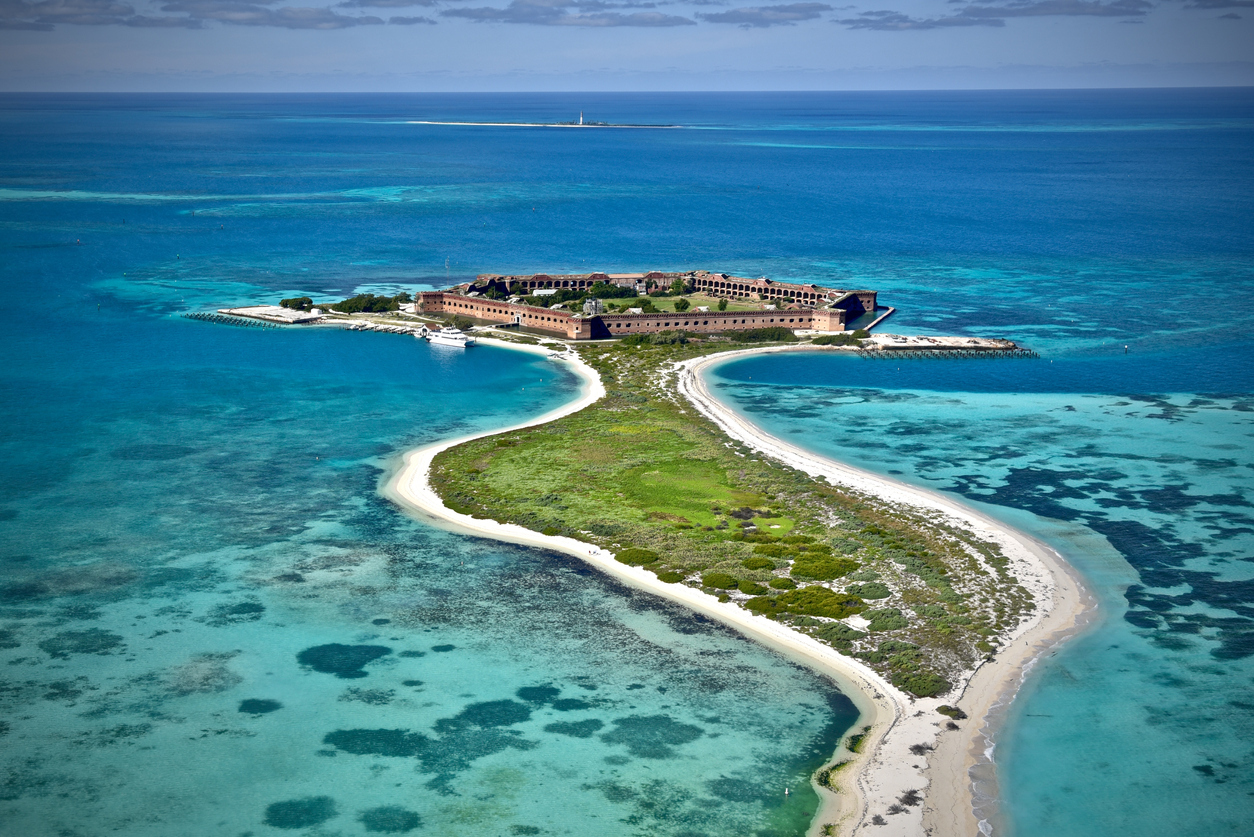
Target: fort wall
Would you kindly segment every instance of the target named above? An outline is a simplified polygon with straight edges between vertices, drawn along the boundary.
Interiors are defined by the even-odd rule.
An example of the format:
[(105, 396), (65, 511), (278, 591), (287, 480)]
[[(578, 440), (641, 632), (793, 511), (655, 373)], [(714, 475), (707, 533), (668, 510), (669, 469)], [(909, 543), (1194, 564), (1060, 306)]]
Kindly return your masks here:
[[(473, 285), (460, 285), (460, 290), (419, 293), (417, 310), (430, 313), (452, 313), (490, 322), (509, 323), (575, 340), (612, 338), (633, 334), (648, 334), (671, 330), (711, 333), (773, 327), (830, 332), (844, 331), (851, 320), (876, 308), (876, 291), (831, 289), (811, 284), (781, 283), (764, 278), (752, 279), (705, 271), (678, 273), (652, 271), (639, 273), (540, 274), (520, 275), (482, 274)], [(599, 283), (633, 288), (641, 293), (650, 285), (668, 285), (681, 278), (691, 289), (718, 297), (750, 299), (779, 306), (778, 310), (730, 311), (701, 311), (584, 315), (565, 310), (523, 305), (470, 294), (471, 287), (494, 291), (557, 289), (586, 290)]]
[(653, 333), (668, 330), (682, 330), (699, 333), (713, 333), (782, 326), (793, 330), (808, 329), (827, 331), (844, 331), (845, 312), (840, 309), (808, 310), (795, 310), (715, 312), (689, 311), (678, 313), (624, 314), (604, 314), (597, 317), (602, 327), (594, 330), (594, 337), (620, 337), (632, 334)]
[(569, 311), (548, 309), (444, 292), (423, 292), (418, 295), (417, 310), (427, 313), (450, 313), (498, 323), (514, 323), (524, 327), (554, 333), (571, 340), (592, 339), (592, 322)]

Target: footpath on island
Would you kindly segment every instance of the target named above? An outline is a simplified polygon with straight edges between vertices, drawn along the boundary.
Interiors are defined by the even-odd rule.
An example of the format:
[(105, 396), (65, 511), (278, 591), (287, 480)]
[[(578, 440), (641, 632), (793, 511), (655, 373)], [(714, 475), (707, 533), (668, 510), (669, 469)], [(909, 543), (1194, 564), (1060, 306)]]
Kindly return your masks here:
[(796, 350), (807, 346), (776, 346), (728, 352), (726, 344), (678, 339), (654, 343), (585, 345), (559, 352), (518, 342), (480, 341), (557, 357), (583, 380), (579, 399), (534, 420), (408, 451), (382, 489), (393, 501), (449, 529), (574, 554), (627, 584), (680, 603), (831, 677), (861, 712), (856, 727), (812, 783), (822, 802), (809, 833), (900, 835), (971, 835), (988, 814), (973, 799), (971, 770), (989, 761), (992, 713), (1011, 699), (1035, 657), (1083, 625), (1092, 602), (1067, 564), (1050, 548), (946, 497), (842, 465), (773, 438), (713, 398), (700, 377), (710, 366), (754, 352)]

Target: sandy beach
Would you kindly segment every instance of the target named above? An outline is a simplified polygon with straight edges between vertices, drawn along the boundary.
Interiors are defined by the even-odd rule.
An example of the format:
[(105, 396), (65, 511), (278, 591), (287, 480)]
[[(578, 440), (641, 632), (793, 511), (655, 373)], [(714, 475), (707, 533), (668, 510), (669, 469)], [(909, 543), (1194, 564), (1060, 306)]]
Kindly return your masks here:
[[(928, 828), (933, 835), (970, 835), (979, 833), (980, 824), (973, 809), (970, 769), (987, 760), (989, 730), (984, 718), (1012, 698), (1032, 660), (1081, 626), (1091, 601), (1066, 563), (1048, 547), (944, 496), (873, 475), (815, 455), (771, 437), (714, 399), (701, 381), (701, 372), (711, 365), (748, 354), (779, 349), (750, 349), (687, 361), (675, 366), (674, 386), (693, 406), (730, 436), (791, 467), (884, 500), (937, 511), (1001, 546), (1018, 578), (1038, 602), (1038, 611), (1007, 640), (997, 658), (965, 676), (959, 699), (911, 699), (869, 667), (779, 623), (686, 586), (661, 582), (652, 572), (618, 563), (610, 552), (572, 538), (543, 535), (516, 525), (474, 518), (448, 510), (430, 486), (427, 472), (439, 452), (469, 440), (554, 421), (590, 406), (606, 394), (599, 375), (572, 352), (561, 357), (583, 381), (581, 396), (571, 403), (529, 421), (407, 451), (398, 470), (382, 486), (383, 492), (399, 505), (444, 528), (508, 542), (557, 550), (581, 558), (621, 581), (676, 602), (733, 627), (749, 637), (832, 678), (861, 711), (858, 726), (871, 728), (858, 754), (838, 753), (835, 761), (851, 761), (841, 772), (841, 794), (816, 785), (822, 804), (809, 833), (820, 834), (825, 823), (836, 823), (839, 834), (916, 835)], [(887, 817), (886, 825), (870, 825), (872, 817), (897, 803), (909, 790), (923, 794), (924, 802)], [(971, 717), (956, 731), (945, 731), (946, 718), (934, 710), (943, 703), (957, 704)], [(549, 349), (486, 339), (482, 342), (549, 355)], [(936, 748), (919, 756), (910, 752), (919, 743)]]
[[(873, 758), (859, 777), (860, 790), (867, 794), (863, 807), (882, 811), (907, 789), (914, 788), (924, 794), (924, 804), (888, 818), (888, 825), (876, 827), (873, 833), (887, 835), (928, 833), (940, 837), (986, 833), (987, 802), (979, 815), (974, 804), (971, 770), (989, 764), (999, 713), (1014, 697), (1035, 660), (1090, 623), (1097, 604), (1072, 567), (1050, 546), (945, 496), (823, 458), (773, 437), (712, 397), (701, 376), (709, 367), (752, 354), (806, 349), (785, 347), (732, 352), (680, 363), (676, 368), (678, 390), (701, 412), (729, 436), (772, 458), (815, 476), (889, 502), (937, 511), (1001, 547), (1021, 584), (1028, 589), (1039, 606), (1033, 616), (1008, 637), (996, 656), (965, 676), (951, 696), (941, 700), (911, 699), (902, 695), (897, 711), (903, 718), (879, 742)], [(968, 716), (956, 732), (947, 730), (935, 707), (943, 703), (959, 706)], [(910, 753), (911, 745), (928, 744), (936, 749), (921, 756)], [(858, 823), (849, 833), (857, 833), (865, 823)]]

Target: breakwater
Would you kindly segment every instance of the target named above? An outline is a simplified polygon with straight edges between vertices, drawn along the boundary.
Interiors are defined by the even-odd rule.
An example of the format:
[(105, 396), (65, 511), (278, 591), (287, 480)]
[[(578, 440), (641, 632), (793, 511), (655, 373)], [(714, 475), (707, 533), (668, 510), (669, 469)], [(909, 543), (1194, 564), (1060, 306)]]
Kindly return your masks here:
[(886, 360), (973, 359), (1002, 359), (1006, 358), (1025, 359), (1039, 359), (1040, 355), (1033, 350), (1018, 347), (1014, 348), (983, 349), (977, 348), (937, 348), (923, 349), (861, 348), (856, 350), (856, 354), (860, 357), (868, 359)]
[(216, 313), (204, 312), (190, 312), (182, 314), (184, 318), (216, 324), (250, 328), (274, 329), (281, 328), (277, 324), (251, 319)]

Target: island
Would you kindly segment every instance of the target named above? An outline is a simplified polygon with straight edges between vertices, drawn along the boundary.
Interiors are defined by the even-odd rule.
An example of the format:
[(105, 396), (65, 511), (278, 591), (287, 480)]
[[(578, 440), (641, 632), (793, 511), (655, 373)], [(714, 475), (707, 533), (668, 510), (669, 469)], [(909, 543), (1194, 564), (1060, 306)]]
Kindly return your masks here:
[[(855, 469), (773, 438), (712, 397), (701, 377), (711, 366), (758, 352), (803, 351), (857, 352), (866, 357), (1034, 357), (1007, 340), (874, 335), (868, 331), (893, 312), (879, 307), (876, 292), (695, 272), (525, 276), (489, 274), (442, 291), (315, 304), (309, 297), (283, 301), (283, 307), (320, 314), (320, 324), (410, 334), (438, 322), (476, 331), (480, 342), (546, 354), (582, 378), (582, 395), (573, 403), (523, 424), (406, 452), (381, 489), (401, 507), (453, 530), (570, 553), (631, 585), (680, 603), (829, 676), (860, 710), (859, 721), (811, 782), (821, 801), (810, 834), (974, 835), (989, 812), (977, 809), (972, 780), (987, 767), (992, 730), (1034, 659), (1086, 625), (1095, 605), (1078, 578), (1054, 550), (948, 497)], [(268, 310), (224, 309), (218, 316), (284, 318)]]

